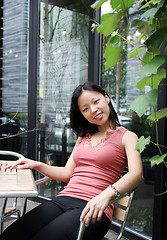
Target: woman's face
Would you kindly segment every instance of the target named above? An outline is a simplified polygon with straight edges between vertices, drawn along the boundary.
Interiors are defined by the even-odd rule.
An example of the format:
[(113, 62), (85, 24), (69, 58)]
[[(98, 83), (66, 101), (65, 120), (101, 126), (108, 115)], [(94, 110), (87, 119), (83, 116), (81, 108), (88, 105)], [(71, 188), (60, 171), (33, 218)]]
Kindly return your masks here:
[(108, 104), (109, 104), (110, 100), (108, 96), (106, 94), (105, 96), (98, 92), (89, 90), (84, 90), (78, 99), (78, 105), (80, 110), (83, 115), (89, 122), (98, 126), (102, 126), (107, 124), (108, 127), (108, 122), (110, 111)]

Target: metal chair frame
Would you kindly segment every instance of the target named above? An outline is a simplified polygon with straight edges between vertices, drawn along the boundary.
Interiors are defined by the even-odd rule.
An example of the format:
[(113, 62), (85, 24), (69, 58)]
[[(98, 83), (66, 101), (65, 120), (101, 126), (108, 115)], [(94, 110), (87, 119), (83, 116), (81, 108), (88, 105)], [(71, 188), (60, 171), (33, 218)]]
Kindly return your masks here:
[[(115, 208), (113, 215), (115, 218), (121, 221), (121, 224), (119, 233), (116, 239), (117, 240), (121, 240), (123, 233), (124, 230), (126, 225), (128, 215), (132, 202), (134, 196), (135, 190), (130, 193), (129, 193), (124, 197), (116, 202), (117, 205), (117, 203), (119, 204), (118, 207)], [(125, 210), (122, 209), (122, 206), (125, 207)], [(122, 214), (124, 219), (121, 219), (121, 216)]]
[[(126, 223), (128, 214), (132, 201), (134, 195), (134, 191), (130, 192), (128, 192), (119, 197), (119, 199), (114, 199), (109, 203), (111, 204), (116, 203), (114, 204), (118, 204), (116, 208), (114, 209), (113, 216), (121, 221), (121, 223), (120, 230), (116, 239), (116, 240), (120, 240), (123, 234), (123, 232), (125, 228)], [(84, 220), (84, 221), (80, 223), (79, 232), (77, 238), (77, 240), (82, 240), (82, 239), (84, 232), (85, 228), (85, 224), (86, 216)], [(104, 237), (102, 240), (109, 239)]]
[[(15, 198), (12, 208), (7, 208), (7, 204), (8, 198), (6, 197), (4, 198), (2, 198), (2, 200), (0, 212), (0, 235), (2, 232), (3, 228), (3, 224), (5, 220), (9, 217), (14, 216), (12, 215), (16, 214), (16, 218), (18, 218), (24, 214), (26, 210), (26, 205), (27, 199), (25, 198), (22, 199), (22, 206), (21, 210), (17, 208), (17, 198)], [(18, 159), (24, 156), (16, 152), (10, 151), (4, 151), (0, 150), (0, 155), (8, 156), (12, 156), (18, 158)]]

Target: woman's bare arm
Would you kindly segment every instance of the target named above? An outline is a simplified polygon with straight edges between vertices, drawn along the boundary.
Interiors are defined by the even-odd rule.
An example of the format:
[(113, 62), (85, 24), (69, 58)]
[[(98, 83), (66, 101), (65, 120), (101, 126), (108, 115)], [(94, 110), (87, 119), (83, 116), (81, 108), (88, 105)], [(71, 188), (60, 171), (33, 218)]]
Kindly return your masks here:
[(73, 152), (76, 147), (77, 147), (80, 141), (80, 138), (79, 138), (76, 143), (72, 152), (65, 166), (63, 167), (61, 167), (51, 166), (41, 162), (32, 160), (27, 158), (21, 158), (13, 163), (13, 164), (8, 165), (7, 168), (11, 168), (12, 169), (17, 167), (19, 169), (33, 169), (38, 171), (44, 175), (49, 177), (49, 178), (65, 182), (68, 182), (73, 172), (75, 165), (75, 163), (73, 159)]
[(140, 154), (139, 153), (135, 148), (138, 138), (136, 134), (130, 131), (127, 131), (124, 135), (122, 141), (123, 146), (127, 157), (128, 163), (128, 173), (126, 174), (115, 183), (112, 185), (122, 194), (131, 190), (138, 186), (143, 180), (143, 168)]

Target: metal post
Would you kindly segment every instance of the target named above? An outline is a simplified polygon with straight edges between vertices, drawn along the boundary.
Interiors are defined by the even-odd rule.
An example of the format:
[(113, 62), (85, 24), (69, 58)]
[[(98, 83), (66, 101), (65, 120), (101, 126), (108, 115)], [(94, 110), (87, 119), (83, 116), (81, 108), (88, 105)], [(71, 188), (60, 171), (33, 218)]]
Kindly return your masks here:
[[(36, 124), (37, 120), (37, 74), (38, 70), (37, 66), (38, 52), (38, 20), (39, 16), (38, 12), (39, 6), (38, 0), (31, 0), (30, 2), (29, 15), (29, 66), (28, 71), (29, 69), (28, 80), (28, 128), (29, 130), (37, 128)], [(37, 159), (37, 131), (33, 131), (33, 132), (28, 133), (28, 147), (27, 151), (28, 153), (28, 157), (33, 159)]]
[[(89, 47), (88, 66), (88, 81), (91, 82), (95, 82), (93, 83), (98, 84), (100, 83), (101, 67), (101, 35), (97, 33), (96, 29), (94, 33), (91, 32), (91, 26), (93, 22), (90, 20), (93, 19), (99, 23), (100, 23), (100, 18), (101, 12), (100, 10), (96, 10), (94, 13), (94, 11), (90, 6), (90, 12), (89, 17), (90, 21), (89, 26)], [(90, 5), (94, 3), (95, 1), (90, 0)]]
[[(162, 194), (159, 196), (154, 196), (154, 206), (153, 227), (153, 235), (152, 239), (155, 240), (163, 240), (167, 239), (167, 227), (166, 229), (167, 223), (167, 192), (166, 194)], [(155, 193), (163, 193), (167, 188), (166, 189), (167, 179), (167, 170), (163, 164), (159, 164), (161, 165), (155, 166)], [(167, 79), (163, 79), (158, 90), (159, 90), (158, 105), (158, 109), (165, 108), (167, 107)], [(167, 146), (167, 140), (166, 136), (167, 126), (167, 119), (165, 118), (162, 119), (158, 121), (158, 125), (159, 143), (162, 145)], [(162, 66), (167, 70), (167, 56), (163, 56), (166, 58), (166, 63)], [(163, 45), (161, 50), (164, 50), (166, 46), (167, 45)], [(163, 149), (162, 149), (163, 154), (167, 151)]]
[(4, 115), (3, 114), (2, 109), (2, 85), (3, 69), (3, 1), (0, 1), (0, 116)]

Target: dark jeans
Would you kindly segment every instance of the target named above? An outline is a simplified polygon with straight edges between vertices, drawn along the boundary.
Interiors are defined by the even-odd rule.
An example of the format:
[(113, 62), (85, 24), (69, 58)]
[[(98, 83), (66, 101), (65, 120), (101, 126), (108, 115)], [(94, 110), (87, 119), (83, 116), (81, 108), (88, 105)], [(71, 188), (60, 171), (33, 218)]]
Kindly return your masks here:
[[(63, 197), (58, 197), (54, 200), (50, 201), (40, 205), (31, 211), (26, 214), (11, 225), (0, 235), (0, 240), (61, 240), (76, 240), (77, 238), (80, 222), (80, 216), (83, 209), (87, 203), (86, 201), (80, 199), (69, 197), (65, 197), (61, 196)], [(89, 227), (85, 228), (83, 240), (99, 240), (105, 235), (109, 228), (110, 224), (110, 220), (109, 220), (104, 213), (100, 222), (96, 222), (93, 224), (89, 224)]]

